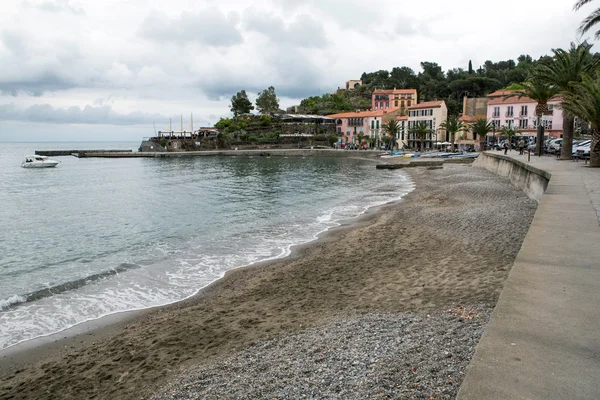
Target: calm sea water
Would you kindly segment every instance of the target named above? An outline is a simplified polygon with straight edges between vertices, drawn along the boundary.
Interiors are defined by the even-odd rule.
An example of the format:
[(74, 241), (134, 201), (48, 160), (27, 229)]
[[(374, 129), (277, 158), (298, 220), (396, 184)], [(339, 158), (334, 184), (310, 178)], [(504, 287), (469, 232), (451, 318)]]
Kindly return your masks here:
[(314, 240), (318, 234), (364, 212), (370, 207), (399, 199), (414, 187), (408, 176), (398, 171), (377, 171), (372, 162), (341, 158), (218, 158), (108, 159), (57, 157), (61, 162), (55, 169), (22, 169), (19, 164), (24, 156), (40, 149), (118, 148), (135, 149), (139, 143), (0, 143), (0, 253), (0, 349), (27, 340), (59, 331), (85, 321), (113, 313), (162, 305), (189, 297), (233, 268), (289, 254), (290, 246)]

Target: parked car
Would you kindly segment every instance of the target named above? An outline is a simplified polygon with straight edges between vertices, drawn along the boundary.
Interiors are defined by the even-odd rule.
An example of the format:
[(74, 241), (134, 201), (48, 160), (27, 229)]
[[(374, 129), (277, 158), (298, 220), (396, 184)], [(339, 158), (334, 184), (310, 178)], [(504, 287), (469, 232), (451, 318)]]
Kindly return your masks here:
[(577, 144), (573, 143), (572, 151), (572, 155), (575, 156), (577, 155), (577, 151), (578, 149), (590, 144), (591, 142), (591, 140), (585, 140), (583, 141), (577, 142)]
[(577, 157), (580, 158), (589, 158), (590, 156), (591, 145), (591, 141), (587, 144), (582, 146), (578, 146), (577, 151)]
[(562, 139), (555, 139), (551, 141), (550, 141), (547, 148), (547, 152), (553, 154), (554, 154), (560, 151), (562, 143)]

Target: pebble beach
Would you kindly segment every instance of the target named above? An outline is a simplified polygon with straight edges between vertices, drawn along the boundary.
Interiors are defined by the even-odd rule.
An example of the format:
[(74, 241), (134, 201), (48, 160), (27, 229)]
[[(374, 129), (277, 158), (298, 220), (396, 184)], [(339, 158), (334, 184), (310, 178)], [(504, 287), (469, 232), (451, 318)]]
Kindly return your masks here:
[(0, 399), (110, 398), (115, 399), (218, 399), (295, 398), (332, 399), (395, 398), (454, 399), (466, 368), (496, 302), (538, 205), (504, 179), (468, 165), (447, 165), (441, 170), (413, 169), (410, 173), (417, 187), (400, 202), (386, 206), (349, 225), (328, 232), (319, 240), (298, 249), (289, 258), (234, 270), (190, 300), (146, 312), (92, 334), (74, 336), (50, 352), (43, 346), (30, 350), (36, 356), (14, 354), (2, 361), (0, 372)]

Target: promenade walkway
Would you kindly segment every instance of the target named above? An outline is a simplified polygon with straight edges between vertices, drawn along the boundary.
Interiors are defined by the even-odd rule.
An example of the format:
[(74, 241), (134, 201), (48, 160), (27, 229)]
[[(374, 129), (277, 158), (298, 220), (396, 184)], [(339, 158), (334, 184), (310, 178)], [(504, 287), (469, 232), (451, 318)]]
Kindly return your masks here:
[[(589, 169), (583, 162), (559, 161), (553, 157), (537, 157), (531, 156), (530, 166), (549, 172), (552, 176), (488, 325), (477, 348), (458, 395), (458, 399), (600, 399), (600, 169)], [(508, 157), (527, 162), (527, 155), (520, 156), (514, 150)]]

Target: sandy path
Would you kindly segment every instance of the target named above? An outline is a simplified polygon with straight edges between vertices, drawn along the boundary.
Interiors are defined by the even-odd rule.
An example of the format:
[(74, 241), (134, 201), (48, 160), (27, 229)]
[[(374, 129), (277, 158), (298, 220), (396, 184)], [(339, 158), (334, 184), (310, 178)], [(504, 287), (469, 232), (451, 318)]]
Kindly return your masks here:
[(306, 247), (295, 257), (273, 263), (233, 271), (194, 299), (148, 313), (115, 330), (114, 337), (93, 342), (83, 340), (83, 344), (49, 358), (45, 357), (30, 365), (20, 365), (0, 371), (0, 399), (18, 399), (97, 398), (128, 399), (150, 394), (171, 378), (189, 367), (227, 355), (255, 340), (292, 333), (311, 326), (316, 326), (342, 314), (438, 310), (450, 304), (495, 304), (504, 282), (534, 214), (536, 204), (505, 181), (485, 171), (462, 165), (448, 165), (442, 170), (411, 170), (418, 188), (400, 204), (386, 207), (368, 222), (351, 229), (340, 229), (323, 240)]

